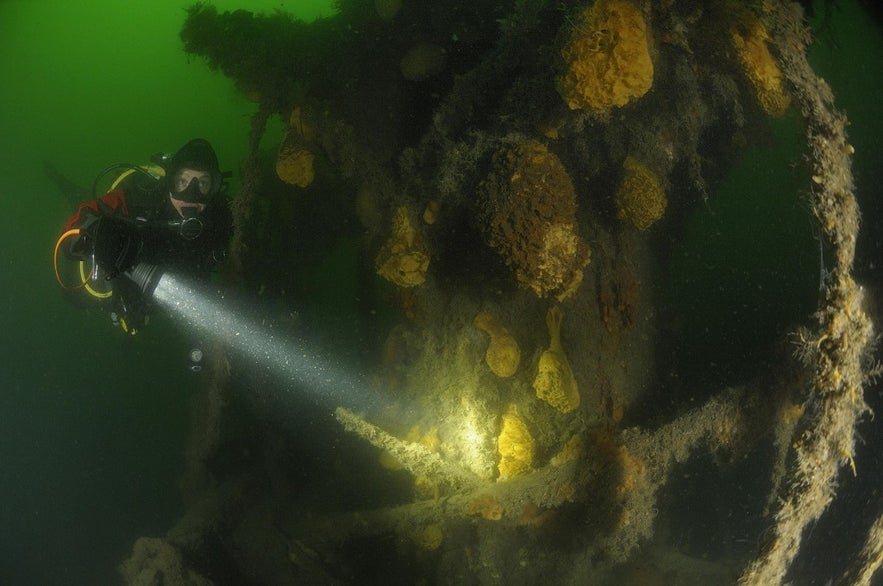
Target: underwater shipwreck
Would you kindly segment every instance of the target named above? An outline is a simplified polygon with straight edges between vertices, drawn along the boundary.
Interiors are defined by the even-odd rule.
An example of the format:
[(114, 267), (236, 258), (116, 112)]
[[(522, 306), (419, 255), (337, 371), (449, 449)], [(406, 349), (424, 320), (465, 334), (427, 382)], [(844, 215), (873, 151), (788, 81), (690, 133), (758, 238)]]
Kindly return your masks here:
[[(482, 1), (340, 0), (336, 16), (305, 24), (283, 13), (221, 12), (202, 2), (190, 8), (180, 34), (187, 54), (203, 59), (257, 104), (234, 209), (236, 231), (223, 282), (273, 309), (264, 319), (291, 332), (322, 328), (323, 314), (309, 315), (309, 292), (326, 287), (326, 309), (345, 298), (344, 327), (324, 342), (346, 367), (366, 373), (360, 401), (330, 405), (321, 396), (294, 410), (274, 388), (283, 384), (253, 369), (222, 343), (210, 351), (194, 411), (182, 485), (188, 512), (165, 535), (140, 537), (120, 571), (131, 584), (441, 583), (446, 584), (776, 584), (785, 582), (810, 528), (838, 497), (838, 478), (856, 473), (857, 426), (872, 417), (862, 392), (881, 370), (872, 358), (874, 336), (862, 287), (851, 278), (860, 215), (853, 192), (847, 123), (826, 83), (809, 66), (806, 54), (811, 38), (800, 6), (786, 1), (724, 2), (708, 0)], [(808, 293), (773, 326), (710, 319), (748, 302), (727, 284), (702, 288), (683, 266), (692, 217), (715, 209), (718, 190), (748, 150), (777, 140), (771, 128), (789, 118), (798, 132), (797, 156), (788, 165), (797, 187), (777, 196), (812, 223), (821, 243), (809, 238)], [(883, 559), (882, 516), (831, 570), (839, 584), (868, 584)], [(272, 119), (284, 121), (284, 134), (267, 136)]]

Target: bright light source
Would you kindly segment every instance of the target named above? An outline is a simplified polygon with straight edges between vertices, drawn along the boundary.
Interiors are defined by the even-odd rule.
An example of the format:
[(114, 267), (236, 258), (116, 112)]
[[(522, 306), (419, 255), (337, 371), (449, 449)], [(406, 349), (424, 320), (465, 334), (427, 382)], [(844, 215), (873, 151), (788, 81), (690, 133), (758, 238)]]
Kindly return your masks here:
[(153, 295), (155, 300), (167, 309), (188, 328), (197, 330), (204, 336), (228, 345), (254, 365), (263, 367), (285, 382), (296, 383), (302, 390), (314, 393), (333, 404), (359, 409), (370, 409), (373, 397), (365, 384), (345, 368), (316, 353), (314, 348), (305, 342), (276, 334), (269, 328), (262, 326), (256, 316), (249, 317), (248, 311), (218, 294), (213, 295), (173, 275), (163, 274), (159, 280)]
[(482, 418), (472, 401), (463, 403), (461, 417), (457, 420), (456, 443), (460, 448), (462, 456), (462, 462), (471, 470), (482, 477), (492, 474), (495, 464), (495, 452), (489, 449), (488, 438), (481, 430), (487, 428), (487, 422), (481, 423)]

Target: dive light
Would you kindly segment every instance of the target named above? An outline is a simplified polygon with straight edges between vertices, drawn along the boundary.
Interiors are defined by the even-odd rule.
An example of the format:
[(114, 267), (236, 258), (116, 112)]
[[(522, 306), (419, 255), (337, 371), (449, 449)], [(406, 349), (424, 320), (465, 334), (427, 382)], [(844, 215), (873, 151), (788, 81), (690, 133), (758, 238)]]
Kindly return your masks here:
[(135, 284), (143, 295), (148, 298), (152, 297), (157, 285), (162, 277), (162, 272), (157, 265), (144, 262), (140, 262), (130, 269), (121, 273)]

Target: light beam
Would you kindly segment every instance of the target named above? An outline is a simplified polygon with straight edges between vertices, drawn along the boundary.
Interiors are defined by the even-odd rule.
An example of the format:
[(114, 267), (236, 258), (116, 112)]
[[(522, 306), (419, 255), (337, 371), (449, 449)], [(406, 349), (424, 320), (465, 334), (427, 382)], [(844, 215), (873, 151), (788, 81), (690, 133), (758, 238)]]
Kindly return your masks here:
[(336, 406), (344, 405), (359, 409), (370, 409), (374, 396), (358, 376), (320, 354), (307, 342), (278, 335), (269, 328), (262, 326), (258, 318), (249, 316), (247, 311), (218, 293), (214, 295), (172, 274), (163, 274), (158, 281), (152, 297), (187, 328), (200, 332), (203, 336), (226, 344), (253, 364), (265, 368), (285, 383), (294, 383), (300, 388), (328, 401)]

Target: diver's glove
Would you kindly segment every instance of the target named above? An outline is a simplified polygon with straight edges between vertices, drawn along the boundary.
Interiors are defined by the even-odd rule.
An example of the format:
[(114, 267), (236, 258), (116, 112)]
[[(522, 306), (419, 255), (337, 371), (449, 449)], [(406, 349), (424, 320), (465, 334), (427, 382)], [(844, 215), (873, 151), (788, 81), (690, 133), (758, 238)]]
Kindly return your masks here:
[(122, 219), (110, 216), (102, 216), (89, 230), (89, 235), (93, 241), (93, 251), (97, 265), (106, 273), (107, 279), (111, 279), (135, 265), (142, 247), (142, 240), (137, 229), (133, 224)]
[(116, 314), (116, 322), (121, 326), (123, 331), (134, 336), (146, 324), (150, 306), (150, 300), (141, 287), (129, 278), (121, 278), (114, 283), (113, 296), (114, 314)]

